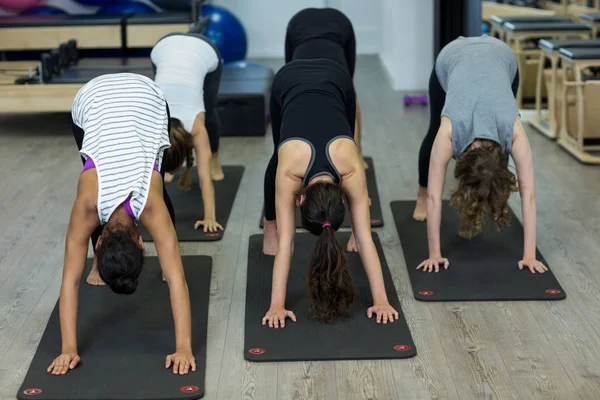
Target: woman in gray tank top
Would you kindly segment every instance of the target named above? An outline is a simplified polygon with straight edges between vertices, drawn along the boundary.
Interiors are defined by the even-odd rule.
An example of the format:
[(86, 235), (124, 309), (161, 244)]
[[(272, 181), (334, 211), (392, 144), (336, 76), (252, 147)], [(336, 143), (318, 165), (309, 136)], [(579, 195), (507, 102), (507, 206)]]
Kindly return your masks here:
[[(443, 48), (438, 57), (429, 82), (430, 108), (430, 127), (421, 147), (419, 157), (419, 194), (413, 218), (422, 221), (427, 219), (429, 250), (429, 257), (416, 268), (428, 272), (438, 272), (441, 265), (447, 270), (449, 263), (448, 259), (442, 257), (440, 242), (440, 231), (442, 208), (442, 194), (447, 166), (451, 158), (456, 158), (454, 175), (458, 182), (458, 186), (451, 196), (451, 203), (462, 216), (460, 235), (469, 238), (480, 233), (486, 216), (494, 220), (499, 229), (509, 223), (508, 200), (512, 192), (519, 191), (521, 195), (524, 229), (524, 258), (518, 262), (519, 269), (528, 268), (533, 273), (543, 273), (548, 269), (536, 259), (536, 212), (533, 163), (530, 145), (520, 118), (514, 97), (518, 88), (519, 79), (516, 59), (508, 45), (497, 39), (484, 35), (470, 38), (460, 37)], [(514, 158), (518, 180), (508, 167), (509, 155)]]

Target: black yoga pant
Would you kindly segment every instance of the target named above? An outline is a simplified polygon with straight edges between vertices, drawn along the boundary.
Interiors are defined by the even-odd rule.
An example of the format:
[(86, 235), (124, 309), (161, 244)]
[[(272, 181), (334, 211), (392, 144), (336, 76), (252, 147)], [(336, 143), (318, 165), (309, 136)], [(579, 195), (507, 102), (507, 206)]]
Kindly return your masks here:
[(216, 70), (207, 74), (204, 81), (204, 92), (205, 114), (205, 124), (209, 138), (211, 150), (212, 154), (219, 151), (220, 142), (221, 126), (217, 108), (219, 87), (222, 74), (222, 61), (220, 61)]
[[(434, 67), (430, 77), (429, 86), (430, 118), (430, 122), (427, 134), (424, 138), (420, 148), (419, 157), (419, 186), (427, 188), (430, 159), (432, 149), (436, 135), (441, 123), (441, 115), (445, 102), (446, 94), (440, 84)], [(515, 97), (518, 90), (519, 84), (519, 73), (518, 69), (511, 87)]]
[(287, 63), (294, 59), (328, 58), (345, 65), (352, 78), (354, 76), (356, 60), (356, 44), (355, 33), (351, 21), (339, 10), (332, 8), (306, 8), (295, 14), (289, 22), (287, 27), (285, 41), (285, 62)]
[[(72, 132), (78, 148), (78, 150), (81, 150), (84, 137), (84, 131), (79, 127), (73, 123), (72, 126)], [(174, 209), (171, 201), (169, 197), (164, 184), (163, 183), (163, 197), (166, 205), (174, 227), (176, 222)], [(91, 236), (91, 243), (95, 253), (95, 247), (98, 240), (102, 233), (103, 225), (99, 225), (94, 231)], [(164, 175), (166, 168), (166, 164), (168, 148), (163, 152), (162, 164), (160, 168), (160, 173), (164, 183)], [(83, 165), (85, 163), (85, 159), (81, 157)], [(167, 106), (167, 112), (169, 116), (169, 111)]]

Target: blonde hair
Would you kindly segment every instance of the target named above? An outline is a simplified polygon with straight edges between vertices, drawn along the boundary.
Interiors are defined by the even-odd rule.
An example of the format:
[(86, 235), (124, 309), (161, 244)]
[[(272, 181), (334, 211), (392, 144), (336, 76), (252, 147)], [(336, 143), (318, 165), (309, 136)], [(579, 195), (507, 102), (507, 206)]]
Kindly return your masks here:
[(180, 120), (172, 118), (170, 122), (170, 130), (169, 134), (171, 146), (167, 152), (167, 164), (169, 172), (177, 170), (185, 161), (186, 165), (185, 170), (179, 179), (177, 185), (178, 189), (184, 191), (188, 190), (191, 183), (191, 175), (190, 171), (194, 163), (193, 144), (191, 136), (184, 128)]

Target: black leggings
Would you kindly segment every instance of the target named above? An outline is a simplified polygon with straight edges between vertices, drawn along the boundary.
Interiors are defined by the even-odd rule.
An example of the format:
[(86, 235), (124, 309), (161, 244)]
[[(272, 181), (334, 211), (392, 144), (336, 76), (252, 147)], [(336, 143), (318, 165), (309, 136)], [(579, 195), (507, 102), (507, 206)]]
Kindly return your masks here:
[[(166, 205), (174, 227), (176, 222), (174, 209), (171, 201), (169, 197), (164, 184), (163, 183), (163, 197)], [(72, 130), (78, 149), (81, 150), (84, 137), (84, 131), (79, 127), (73, 123), (72, 126)], [(98, 240), (102, 233), (103, 225), (99, 225), (94, 231), (91, 236), (92, 247), (95, 253), (95, 247)], [(167, 158), (166, 156), (168, 149), (163, 152), (162, 165), (160, 169), (160, 173), (164, 183), (164, 175), (166, 167), (166, 162)], [(81, 157), (83, 165), (85, 165), (85, 158)], [(168, 106), (167, 108), (167, 113), (169, 113)]]
[(220, 141), (221, 126), (217, 108), (219, 87), (222, 74), (222, 62), (220, 61), (216, 70), (207, 74), (204, 81), (204, 92), (205, 114), (205, 124), (209, 138), (211, 150), (212, 154), (219, 151)]
[[(419, 186), (426, 188), (428, 183), (428, 178), (430, 159), (432, 149), (437, 132), (441, 124), (441, 115), (445, 102), (446, 94), (440, 84), (434, 67), (430, 77), (429, 86), (430, 118), (430, 122), (427, 134), (424, 138), (420, 148), (419, 157)], [(518, 69), (511, 87), (515, 97), (518, 90), (519, 84), (519, 73)]]

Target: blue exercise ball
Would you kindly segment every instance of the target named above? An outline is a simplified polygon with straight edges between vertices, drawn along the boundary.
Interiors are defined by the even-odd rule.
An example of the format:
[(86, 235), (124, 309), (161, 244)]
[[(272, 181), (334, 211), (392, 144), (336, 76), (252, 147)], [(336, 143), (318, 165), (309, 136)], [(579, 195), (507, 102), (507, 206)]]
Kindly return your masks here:
[(135, 1), (117, 1), (102, 7), (97, 11), (97, 14), (102, 15), (120, 15), (125, 14), (148, 13), (155, 13), (156, 11), (151, 7), (143, 3)]
[(212, 41), (219, 50), (221, 56), (225, 63), (242, 60), (245, 59), (247, 52), (247, 39), (245, 29), (237, 17), (224, 7), (213, 5), (203, 5), (201, 8), (201, 17), (210, 17), (210, 21), (206, 28), (204, 35)]
[(20, 15), (63, 15), (67, 14), (67, 12), (59, 8), (54, 7), (46, 5), (38, 5), (23, 11)]
[(117, 0), (74, 0), (78, 3), (88, 6), (104, 6), (115, 2)]
[(488, 34), (489, 32), (490, 34), (490, 28), (488, 24), (484, 23), (482, 23), (481, 30), (482, 28), (482, 33)]
[(192, 0), (152, 0), (153, 3), (159, 7), (164, 10), (173, 11), (190, 11), (191, 7)]

